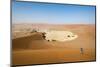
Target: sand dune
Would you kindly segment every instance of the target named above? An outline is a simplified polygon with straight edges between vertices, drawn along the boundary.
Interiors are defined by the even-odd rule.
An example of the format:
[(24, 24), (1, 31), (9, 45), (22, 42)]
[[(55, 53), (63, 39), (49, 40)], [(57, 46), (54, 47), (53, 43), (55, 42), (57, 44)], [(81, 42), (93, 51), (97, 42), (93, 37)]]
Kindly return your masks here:
[[(59, 30), (69, 30), (73, 32), (79, 36), (78, 38), (72, 41), (64, 42), (59, 42), (55, 41), (49, 42), (43, 39), (42, 34), (40, 31), (39, 33), (37, 32), (33, 33), (27, 36), (16, 38), (12, 40), (12, 46), (13, 50), (12, 55), (12, 61), (14, 65), (19, 65), (36, 64), (52, 63), (67, 62), (84, 61), (91, 61), (95, 60), (95, 25), (63, 25), (59, 26), (58, 24), (58, 26), (52, 25), (54, 26), (49, 25), (45, 26), (39, 25), (40, 28), (46, 28), (46, 27), (50, 29)], [(81, 51), (81, 49), (82, 47), (84, 51), (82, 55)]]

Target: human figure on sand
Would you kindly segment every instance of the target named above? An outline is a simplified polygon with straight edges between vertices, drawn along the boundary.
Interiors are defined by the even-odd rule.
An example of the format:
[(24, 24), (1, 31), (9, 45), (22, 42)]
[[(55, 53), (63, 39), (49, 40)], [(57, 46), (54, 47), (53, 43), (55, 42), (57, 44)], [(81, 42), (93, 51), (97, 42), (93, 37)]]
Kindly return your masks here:
[(83, 56), (84, 52), (84, 49), (82, 48), (80, 48), (80, 52)]

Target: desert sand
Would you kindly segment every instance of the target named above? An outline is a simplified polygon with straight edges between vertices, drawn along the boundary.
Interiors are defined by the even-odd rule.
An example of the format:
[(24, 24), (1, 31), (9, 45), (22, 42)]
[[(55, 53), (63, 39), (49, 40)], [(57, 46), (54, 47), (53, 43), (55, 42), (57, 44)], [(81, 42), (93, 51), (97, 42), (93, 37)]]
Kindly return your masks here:
[(23, 24), (19, 24), (19, 25), (17, 24), (15, 28), (15, 29), (12, 30), (12, 36), (13, 36), (12, 39), (12, 61), (13, 65), (19, 65), (36, 64), (40, 64), (57, 63), (70, 62), (87, 61), (94, 61), (96, 60), (95, 51), (95, 36), (96, 38), (95, 29), (95, 25), (93, 24), (80, 24), (64, 25), (63, 24), (61, 25), (43, 24), (30, 24), (28, 25), (26, 24), (25, 28), (31, 29), (32, 28), (36, 29), (38, 28), (43, 30), (44, 29), (55, 30), (59, 30), (70, 31), (78, 35), (78, 38), (74, 40), (70, 41), (63, 42), (53, 41), (49, 42), (49, 41), (43, 39), (42, 34), (42, 32), (34, 32), (30, 33), (30, 31), (24, 31), (24, 33), (23, 34), (19, 32), (19, 34), (14, 33), (13, 31), (14, 31), (18, 30), (17, 31), (21, 29), (22, 32), (23, 30), (22, 28), (24, 28)]

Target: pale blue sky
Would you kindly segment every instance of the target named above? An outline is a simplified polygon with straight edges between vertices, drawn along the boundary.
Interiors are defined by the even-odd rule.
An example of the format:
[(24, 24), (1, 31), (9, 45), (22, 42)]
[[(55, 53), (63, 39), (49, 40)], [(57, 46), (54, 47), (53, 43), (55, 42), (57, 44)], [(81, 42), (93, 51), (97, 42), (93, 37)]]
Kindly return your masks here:
[(94, 24), (95, 22), (95, 6), (86, 6), (74, 5), (68, 4), (64, 5), (60, 4), (55, 4), (43, 3), (27, 2), (13, 2), (12, 7), (12, 22), (15, 23), (44, 23), (59, 24)]

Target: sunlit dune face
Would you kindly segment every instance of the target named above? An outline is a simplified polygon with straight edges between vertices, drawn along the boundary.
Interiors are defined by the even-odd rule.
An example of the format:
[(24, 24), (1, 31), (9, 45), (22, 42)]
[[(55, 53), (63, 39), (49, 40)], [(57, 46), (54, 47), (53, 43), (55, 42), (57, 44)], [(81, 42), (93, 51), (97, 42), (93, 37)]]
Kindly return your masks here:
[(65, 40), (66, 41), (70, 41), (75, 39), (79, 36), (74, 34), (71, 32), (67, 32), (67, 34)]
[(73, 32), (65, 31), (49, 31), (51, 32), (46, 32), (45, 36), (46, 38), (45, 39), (49, 41), (70, 41), (75, 39), (79, 36), (72, 33)]

